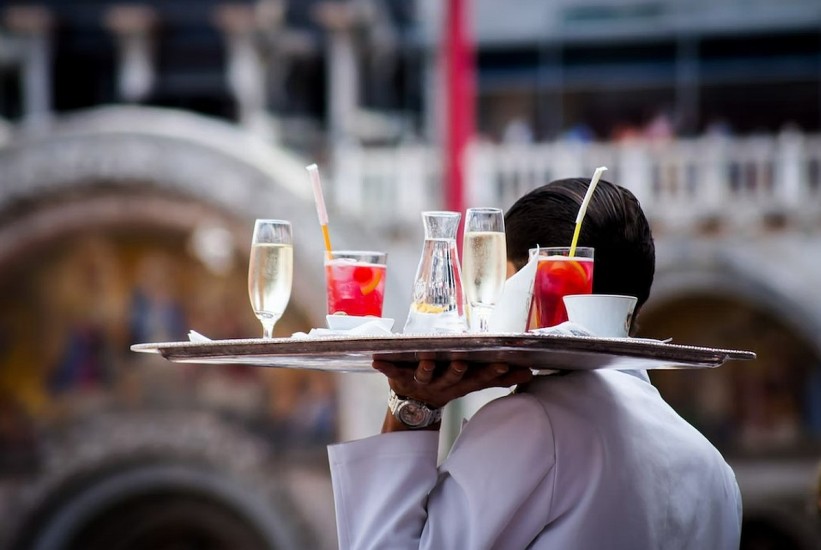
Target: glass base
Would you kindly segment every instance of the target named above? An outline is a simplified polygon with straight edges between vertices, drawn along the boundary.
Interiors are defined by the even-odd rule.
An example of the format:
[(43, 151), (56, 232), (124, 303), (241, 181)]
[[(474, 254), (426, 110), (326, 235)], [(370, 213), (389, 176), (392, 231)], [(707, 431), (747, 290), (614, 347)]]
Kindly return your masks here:
[(411, 310), (408, 316), (403, 332), (405, 334), (435, 334), (439, 333), (450, 334), (464, 333), (468, 330), (464, 315), (459, 315), (456, 311), (437, 313), (424, 313), (415, 311), (411, 305)]

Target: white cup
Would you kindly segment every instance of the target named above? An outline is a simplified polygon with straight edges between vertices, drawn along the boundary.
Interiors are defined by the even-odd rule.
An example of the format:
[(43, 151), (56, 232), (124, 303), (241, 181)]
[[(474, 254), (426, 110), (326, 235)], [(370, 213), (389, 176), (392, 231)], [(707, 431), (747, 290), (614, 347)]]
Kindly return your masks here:
[(637, 301), (636, 297), (620, 295), (592, 294), (580, 294), (576, 295), (568, 295), (563, 298), (568, 315), (568, 320), (583, 327), (596, 336), (623, 338), (628, 336), (634, 310)]

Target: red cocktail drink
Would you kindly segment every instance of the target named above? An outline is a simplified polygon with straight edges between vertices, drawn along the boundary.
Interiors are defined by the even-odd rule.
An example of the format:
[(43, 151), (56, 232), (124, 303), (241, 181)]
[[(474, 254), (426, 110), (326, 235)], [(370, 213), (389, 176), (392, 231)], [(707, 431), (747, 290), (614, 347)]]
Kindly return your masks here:
[(592, 248), (576, 247), (574, 257), (569, 257), (569, 248), (551, 248), (541, 249), (534, 281), (534, 291), (528, 329), (548, 327), (557, 325), (568, 320), (566, 309), (563, 300), (564, 296), (574, 294), (591, 294), (592, 290), (594, 261)]
[(381, 317), (383, 305), (386, 273), (385, 254), (374, 252), (331, 252), (331, 259), (325, 262), (326, 275), (328, 314), (342, 313), (353, 316), (374, 316)]

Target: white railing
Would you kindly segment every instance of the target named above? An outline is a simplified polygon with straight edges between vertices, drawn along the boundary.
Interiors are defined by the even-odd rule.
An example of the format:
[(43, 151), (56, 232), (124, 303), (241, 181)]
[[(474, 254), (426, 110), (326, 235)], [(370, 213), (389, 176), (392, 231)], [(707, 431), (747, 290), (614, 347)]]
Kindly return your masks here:
[[(708, 137), (664, 142), (633, 142), (613, 144), (588, 144), (561, 142), (520, 145), (473, 144), (468, 153), (466, 205), (495, 205), (506, 208), (527, 191), (555, 179), (591, 175), (597, 166), (608, 166), (605, 178), (629, 188), (637, 195), (649, 217), (658, 226), (678, 230), (695, 229), (715, 220), (749, 228), (774, 219), (800, 223), (821, 221), (821, 136), (784, 133), (777, 136), (741, 138)], [(439, 150), (431, 146), (413, 145), (409, 146), (370, 148), (347, 146), (335, 152), (331, 200), (336, 211), (353, 216), (372, 226), (397, 229), (417, 223), (420, 210), (442, 208), (442, 164)]]

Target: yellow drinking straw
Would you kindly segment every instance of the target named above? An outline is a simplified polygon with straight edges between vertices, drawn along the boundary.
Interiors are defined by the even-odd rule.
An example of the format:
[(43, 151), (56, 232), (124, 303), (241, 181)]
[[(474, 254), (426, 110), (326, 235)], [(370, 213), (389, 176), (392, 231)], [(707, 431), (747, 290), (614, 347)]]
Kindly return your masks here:
[(323, 236), (326, 251), (329, 257), (332, 250), (328, 228), (328, 216), (323, 196), (318, 168), (317, 164), (312, 164), (306, 167), (311, 180), (316, 205), (317, 213)]
[(575, 223), (575, 228), (569, 253), (570, 258), (574, 256), (578, 240), (583, 219), (586, 213), (587, 208), (592, 197), (594, 191), (604, 171), (606, 171), (608, 167), (602, 166), (597, 168), (596, 168), (576, 218)]

